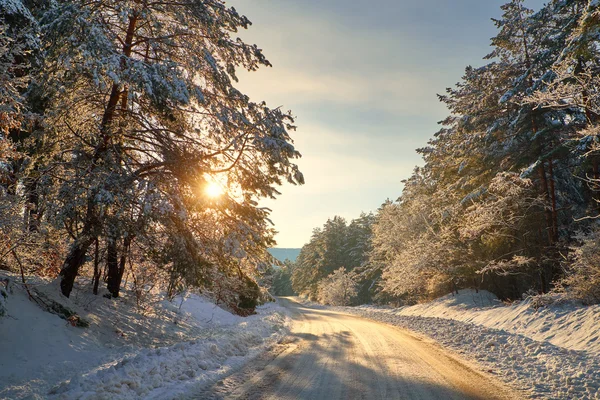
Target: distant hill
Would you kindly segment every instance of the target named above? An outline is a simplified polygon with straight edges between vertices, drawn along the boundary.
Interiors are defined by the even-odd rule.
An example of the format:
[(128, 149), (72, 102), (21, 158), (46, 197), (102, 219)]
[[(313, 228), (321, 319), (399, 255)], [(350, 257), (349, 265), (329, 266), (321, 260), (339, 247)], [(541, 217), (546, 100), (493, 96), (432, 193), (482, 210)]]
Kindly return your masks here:
[(287, 259), (291, 261), (295, 261), (300, 252), (301, 248), (272, 248), (268, 250), (275, 258), (283, 262)]

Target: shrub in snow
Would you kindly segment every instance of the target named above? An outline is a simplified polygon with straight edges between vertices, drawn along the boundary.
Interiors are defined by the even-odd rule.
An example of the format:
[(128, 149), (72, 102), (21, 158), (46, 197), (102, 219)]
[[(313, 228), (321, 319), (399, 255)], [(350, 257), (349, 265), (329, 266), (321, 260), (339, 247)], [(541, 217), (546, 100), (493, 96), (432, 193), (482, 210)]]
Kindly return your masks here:
[(203, 290), (203, 294), (210, 298), (218, 305), (229, 311), (238, 315), (245, 316), (255, 314), (255, 309), (261, 302), (261, 289), (255, 281), (247, 275), (238, 275), (228, 276), (221, 273), (215, 273), (212, 280), (213, 282), (210, 288)]
[(529, 301), (530, 306), (536, 310), (543, 307), (547, 307), (556, 304), (561, 304), (567, 300), (564, 293), (558, 293), (563, 288), (557, 288), (549, 293), (545, 293), (539, 294), (533, 290), (527, 291), (529, 292), (523, 294), (523, 297)]
[(251, 278), (245, 275), (240, 278), (241, 283), (241, 287), (239, 289), (238, 299), (239, 299), (237, 304), (236, 313), (242, 315), (246, 314), (247, 315), (255, 313), (255, 309), (259, 304), (261, 296), (261, 290), (258, 284)]
[(275, 302), (276, 301), (274, 297), (269, 292), (266, 288), (262, 287), (260, 287), (260, 296), (258, 300), (259, 301), (259, 305), (263, 305), (271, 302)]
[(2, 288), (0, 288), (0, 317), (4, 316), (6, 313), (6, 299), (8, 296), (7, 292)]
[(589, 234), (583, 235), (579, 235), (577, 238), (581, 244), (576, 247), (572, 247), (571, 264), (567, 270), (566, 276), (562, 282), (567, 288), (569, 295), (586, 303), (591, 304), (600, 303), (600, 254), (598, 244), (600, 237), (600, 229), (597, 228)]
[(356, 281), (356, 274), (354, 271), (346, 272), (345, 268), (342, 267), (335, 271), (319, 283), (318, 290), (318, 298), (321, 303), (330, 305), (339, 306), (349, 305), (358, 292), (358, 285)]
[(7, 301), (9, 289), (9, 285), (10, 283), (8, 279), (7, 278), (3, 278), (1, 279), (0, 280), (0, 317), (3, 317), (7, 312)]

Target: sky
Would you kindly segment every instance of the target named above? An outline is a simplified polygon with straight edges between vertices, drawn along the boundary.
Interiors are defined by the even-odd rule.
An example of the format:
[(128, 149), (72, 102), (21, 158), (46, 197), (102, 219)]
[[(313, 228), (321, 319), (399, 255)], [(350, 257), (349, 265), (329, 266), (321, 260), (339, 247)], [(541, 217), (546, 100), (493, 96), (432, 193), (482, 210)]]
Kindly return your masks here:
[[(238, 33), (242, 39), (261, 48), (274, 67), (240, 75), (238, 87), (254, 101), (265, 100), (269, 106), (291, 110), (296, 117), (297, 131), (291, 132), (296, 148), (304, 155), (298, 162), (307, 183), (301, 186), (285, 185), (279, 189), (283, 194), (273, 201), (267, 200), (260, 204), (271, 209), (271, 218), (277, 231), (277, 247), (299, 248), (309, 241), (313, 228), (320, 227), (330, 218), (339, 215), (349, 221), (364, 212), (374, 211), (387, 199), (396, 200), (402, 192), (402, 183), (422, 161), (415, 149), (423, 147), (439, 128), (438, 122), (447, 116), (446, 108), (437, 100), (437, 95), (460, 80), (467, 65), (484, 65), (483, 57), (490, 52), (489, 44), (496, 31), (491, 19), (500, 17), (502, 0), (227, 0), (226, 4), (234, 7), (253, 22), (251, 29)], [(536, 10), (544, 3), (539, 0), (528, 0), (525, 5)]]

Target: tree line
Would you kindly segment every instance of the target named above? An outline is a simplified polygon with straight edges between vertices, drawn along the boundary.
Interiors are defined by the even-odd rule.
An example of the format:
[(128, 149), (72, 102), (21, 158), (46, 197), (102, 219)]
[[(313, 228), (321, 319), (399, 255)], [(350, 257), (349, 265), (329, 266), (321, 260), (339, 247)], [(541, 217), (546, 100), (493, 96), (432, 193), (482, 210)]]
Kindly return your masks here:
[[(273, 230), (268, 221), (269, 210), (257, 206), (259, 198), (274, 198), (282, 181), (299, 184), (304, 180), (294, 160), (300, 157), (289, 134), (295, 129), (292, 113), (254, 101), (236, 89), (236, 70), (271, 66), (260, 49), (235, 37), (239, 30), (248, 28), (252, 22), (220, 0), (188, 1), (51, 1), (1, 0), (0, 13), (0, 268), (59, 278), (61, 293), (69, 298), (78, 280), (96, 294), (102, 283), (110, 297), (117, 297), (127, 280), (141, 290), (158, 285), (172, 294), (186, 286), (202, 287), (218, 299), (237, 308), (243, 296), (256, 300), (256, 276), (268, 268), (267, 248), (273, 245)], [(220, 197), (209, 197), (204, 188), (217, 184), (225, 191)]]
[(329, 221), (303, 248), (291, 278), (296, 291), (318, 298), (318, 282), (340, 267), (358, 271), (357, 283), (368, 276), (372, 290), (372, 300), (388, 302), (413, 302), (467, 287), (487, 289), (504, 299), (520, 299), (524, 294), (560, 292), (587, 302), (600, 302), (599, 233), (597, 218), (600, 214), (600, 106), (600, 6), (596, 0), (552, 0), (538, 11), (526, 8), (521, 0), (513, 0), (502, 6), (502, 17), (493, 20), (498, 32), (491, 40), (492, 51), (484, 57), (486, 64), (480, 67), (467, 67), (461, 81), (438, 97), (447, 107), (449, 114), (427, 146), (417, 150), (425, 160), (404, 183), (402, 194), (397, 200), (385, 202), (374, 216), (368, 250), (354, 259), (335, 236), (337, 217)]

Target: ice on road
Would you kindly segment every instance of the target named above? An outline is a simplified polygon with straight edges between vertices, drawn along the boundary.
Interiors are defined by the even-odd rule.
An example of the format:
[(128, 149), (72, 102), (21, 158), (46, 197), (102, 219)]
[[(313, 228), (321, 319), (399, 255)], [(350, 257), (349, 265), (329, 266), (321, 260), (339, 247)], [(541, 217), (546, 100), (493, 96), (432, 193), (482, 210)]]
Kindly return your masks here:
[(517, 399), (518, 395), (490, 377), (473, 369), (455, 356), (448, 353), (437, 344), (418, 338), (408, 332), (392, 326), (331, 310), (306, 307), (289, 299), (281, 299), (281, 303), (289, 309), (295, 321), (289, 340), (289, 346), (274, 359), (253, 363), (227, 380), (218, 383), (203, 393), (203, 398), (284, 399), (485, 399)]

